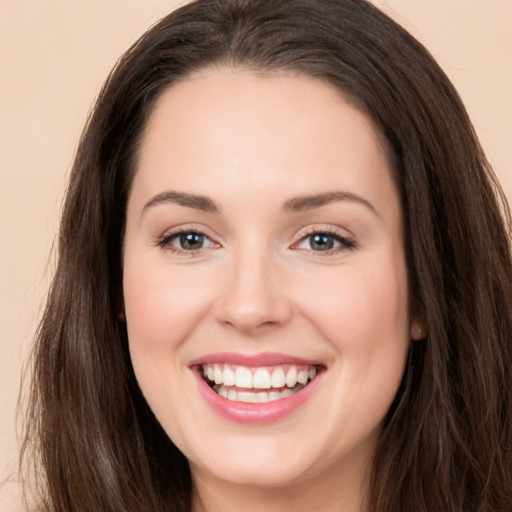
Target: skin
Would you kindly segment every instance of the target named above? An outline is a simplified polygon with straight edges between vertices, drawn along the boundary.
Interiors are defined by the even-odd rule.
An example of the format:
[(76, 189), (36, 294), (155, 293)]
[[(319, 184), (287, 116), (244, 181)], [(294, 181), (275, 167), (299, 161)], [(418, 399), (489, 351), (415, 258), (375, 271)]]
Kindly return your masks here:
[[(401, 380), (410, 339), (418, 336), (420, 323), (410, 316), (400, 205), (380, 139), (369, 119), (349, 104), (332, 86), (309, 78), (284, 74), (260, 75), (247, 70), (218, 68), (202, 71), (168, 89), (158, 101), (146, 128), (128, 205), (124, 255), (124, 300), (131, 356), (137, 378), (148, 403), (170, 438), (189, 459), (194, 483), (193, 510), (363, 511), (369, 466), (384, 420)], [(320, 362), (325, 369), (311, 397), (287, 418), (264, 425), (243, 425), (220, 416), (205, 402), (189, 364), (193, 359), (219, 352), (250, 354), (277, 352)], [(218, 206), (219, 212), (205, 211), (171, 201), (158, 202), (154, 197), (169, 191), (207, 196)], [(301, 211), (282, 210), (292, 198), (340, 191), (352, 195)], [(202, 247), (184, 252), (179, 237), (161, 239), (181, 228), (206, 234)], [(311, 232), (335, 232), (333, 250), (321, 251), (311, 241)], [(348, 247), (338, 239), (349, 239), (354, 247)]]

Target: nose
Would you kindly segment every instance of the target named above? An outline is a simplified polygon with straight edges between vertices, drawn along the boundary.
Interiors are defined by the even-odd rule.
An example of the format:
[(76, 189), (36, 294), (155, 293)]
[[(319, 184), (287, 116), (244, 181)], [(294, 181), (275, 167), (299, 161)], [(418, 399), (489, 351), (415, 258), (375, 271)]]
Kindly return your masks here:
[(236, 329), (248, 335), (254, 335), (275, 327), (283, 325), (288, 322), (292, 314), (292, 305), (287, 293), (285, 280), (268, 254), (249, 254), (245, 253), (233, 258), (228, 269), (224, 275), (220, 294), (214, 308), (217, 320), (225, 326)]

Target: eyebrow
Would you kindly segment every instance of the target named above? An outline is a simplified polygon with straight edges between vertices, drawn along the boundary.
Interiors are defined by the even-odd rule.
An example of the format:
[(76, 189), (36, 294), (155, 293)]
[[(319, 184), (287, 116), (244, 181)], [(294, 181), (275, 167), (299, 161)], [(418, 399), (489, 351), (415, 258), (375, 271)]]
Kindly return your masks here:
[[(294, 197), (285, 202), (282, 209), (285, 212), (297, 213), (321, 207), (330, 203), (338, 201), (348, 201), (357, 203), (366, 207), (377, 216), (381, 216), (370, 202), (358, 195), (350, 192), (336, 191), (311, 195)], [(157, 205), (165, 203), (172, 203), (210, 213), (220, 214), (221, 209), (213, 200), (205, 196), (173, 191), (166, 191), (151, 197), (143, 207), (143, 213), (148, 209)]]
[(295, 197), (285, 202), (283, 206), (283, 211), (288, 212), (301, 212), (321, 207), (330, 203), (338, 201), (346, 201), (358, 203), (366, 207), (378, 217), (380, 217), (380, 215), (376, 208), (368, 201), (359, 195), (350, 192), (340, 191), (335, 191), (311, 195)]
[(173, 203), (182, 206), (210, 213), (220, 213), (221, 209), (213, 200), (205, 196), (198, 195), (174, 191), (166, 191), (151, 197), (143, 207), (143, 213), (150, 208), (163, 203)]

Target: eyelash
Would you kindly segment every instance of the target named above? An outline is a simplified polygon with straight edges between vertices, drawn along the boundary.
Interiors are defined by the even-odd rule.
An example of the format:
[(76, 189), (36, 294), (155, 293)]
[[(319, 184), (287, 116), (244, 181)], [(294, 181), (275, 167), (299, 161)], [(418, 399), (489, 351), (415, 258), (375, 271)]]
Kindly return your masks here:
[(292, 245), (292, 248), (301, 249), (297, 246), (308, 238), (316, 235), (320, 235), (332, 238), (339, 243), (339, 247), (335, 247), (325, 250), (320, 250), (304, 249), (311, 252), (316, 257), (330, 256), (334, 254), (338, 254), (349, 250), (353, 250), (357, 248), (356, 241), (352, 238), (343, 235), (335, 229), (329, 228), (323, 228), (313, 227), (300, 234), (299, 240)]
[[(311, 228), (300, 234), (299, 240), (292, 245), (292, 249), (299, 250), (302, 248), (297, 246), (308, 238), (316, 235), (320, 235), (332, 238), (339, 243), (339, 246), (324, 250), (303, 249), (309, 251), (316, 256), (321, 257), (328, 256), (348, 250), (353, 250), (357, 248), (356, 241), (352, 238), (344, 236), (332, 228), (327, 229), (315, 228)], [(209, 248), (202, 248), (190, 250), (179, 248), (172, 246), (171, 242), (175, 239), (183, 235), (193, 234), (201, 236), (208, 240), (213, 244), (215, 244), (210, 237), (203, 232), (194, 228), (183, 227), (164, 234), (156, 241), (156, 246), (160, 247), (173, 253), (187, 256), (199, 256), (203, 254), (204, 250)]]
[(157, 240), (156, 245), (174, 254), (178, 254), (188, 256), (199, 256), (203, 254), (205, 248), (190, 250), (178, 248), (171, 245), (171, 242), (175, 239), (183, 235), (193, 234), (201, 236), (215, 244), (208, 235), (201, 231), (194, 228), (183, 227), (170, 232), (168, 232), (163, 235)]

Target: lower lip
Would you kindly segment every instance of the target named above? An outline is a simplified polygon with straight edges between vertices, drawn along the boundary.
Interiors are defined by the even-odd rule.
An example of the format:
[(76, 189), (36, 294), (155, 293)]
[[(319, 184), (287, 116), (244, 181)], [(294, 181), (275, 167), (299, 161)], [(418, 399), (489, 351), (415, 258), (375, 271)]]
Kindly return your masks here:
[(195, 373), (199, 383), (199, 389), (206, 400), (216, 413), (231, 421), (243, 424), (264, 424), (276, 422), (283, 419), (291, 414), (304, 403), (308, 400), (317, 387), (320, 378), (318, 374), (309, 384), (297, 392), (290, 396), (273, 401), (259, 404), (248, 403), (228, 400), (215, 392), (204, 380), (200, 374), (199, 368), (193, 373)]

